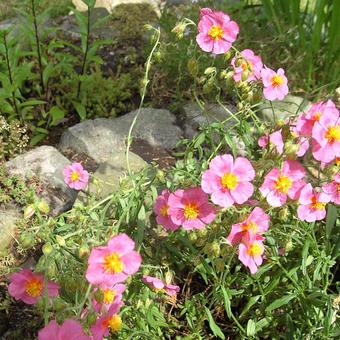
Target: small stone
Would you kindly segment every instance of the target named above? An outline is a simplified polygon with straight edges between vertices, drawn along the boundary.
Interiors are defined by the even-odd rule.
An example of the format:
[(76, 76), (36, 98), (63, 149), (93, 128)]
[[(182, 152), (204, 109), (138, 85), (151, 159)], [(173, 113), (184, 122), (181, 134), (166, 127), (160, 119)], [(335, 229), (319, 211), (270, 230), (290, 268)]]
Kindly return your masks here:
[[(309, 101), (301, 97), (288, 95), (281, 101), (272, 101), (272, 103), (274, 110), (276, 123), (279, 120), (285, 120), (287, 117), (296, 115), (298, 113), (306, 110), (311, 104)], [(260, 118), (262, 118), (266, 121), (273, 121), (273, 112), (269, 101), (265, 101), (259, 108), (258, 114)]]
[[(90, 157), (99, 163), (105, 162), (113, 157), (117, 151), (124, 151), (126, 148), (126, 141), (131, 124), (137, 113), (137, 110), (117, 118), (100, 118), (92, 120), (87, 120), (71, 127), (64, 132), (61, 138), (59, 146), (62, 151), (71, 149), (77, 152), (82, 153)], [(175, 125), (175, 116), (167, 110), (146, 108), (141, 110), (132, 134), (136, 138), (143, 140), (154, 146), (159, 146), (165, 149), (173, 149), (183, 133), (180, 128)]]
[(65, 184), (63, 176), (63, 170), (65, 166), (70, 164), (70, 161), (61, 154), (56, 148), (49, 146), (40, 146), (11, 160), (5, 164), (8, 169), (10, 174), (22, 176), (28, 178), (34, 176), (42, 182), (43, 190), (40, 196), (45, 199), (51, 210), (50, 215), (55, 216), (71, 208), (77, 195), (77, 192), (71, 189)]
[(10, 244), (13, 237), (17, 228), (16, 222), (20, 219), (22, 215), (18, 207), (12, 204), (5, 204), (0, 206), (0, 253), (6, 250)]

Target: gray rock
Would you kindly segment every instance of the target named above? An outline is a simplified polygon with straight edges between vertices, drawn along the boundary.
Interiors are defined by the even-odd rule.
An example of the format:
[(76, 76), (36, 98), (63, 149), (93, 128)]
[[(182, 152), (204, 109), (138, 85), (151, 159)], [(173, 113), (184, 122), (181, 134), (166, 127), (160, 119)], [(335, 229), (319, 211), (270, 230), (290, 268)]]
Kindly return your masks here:
[[(88, 188), (88, 193), (91, 195), (95, 195), (100, 198), (106, 197), (113, 192), (118, 190), (120, 186), (120, 182), (123, 177), (128, 173), (127, 169), (126, 160), (126, 156), (125, 152), (117, 152), (107, 161), (101, 164), (96, 171), (90, 181)], [(129, 154), (129, 162), (131, 171), (135, 172), (140, 171), (148, 165), (141, 157), (131, 152)], [(79, 197), (80, 201), (84, 201), (84, 195), (81, 196), (83, 197)]]
[[(92, 120), (88, 120), (78, 124), (66, 130), (62, 135), (59, 146), (61, 150), (73, 149), (74, 151), (83, 153), (89, 156), (99, 163), (105, 162), (113, 157), (117, 151), (125, 151), (125, 142), (132, 122), (138, 111), (134, 111), (117, 118), (100, 118)], [(164, 110), (146, 108), (141, 110), (132, 134), (135, 137), (146, 141), (153, 146), (160, 146), (166, 149), (173, 149), (183, 133), (181, 129), (175, 125), (175, 116), (168, 111)]]
[(0, 24), (0, 31), (4, 30), (8, 30), (8, 31), (12, 29), (15, 25), (17, 21), (16, 19), (6, 19), (8, 20), (1, 21)]
[[(283, 120), (289, 116), (293, 116), (297, 114), (302, 111), (306, 110), (311, 104), (309, 101), (301, 97), (289, 95), (287, 95), (284, 100), (280, 101), (274, 101), (272, 102), (275, 114), (275, 120)], [(265, 101), (262, 105), (259, 106), (258, 113), (259, 117), (264, 119), (267, 121), (273, 121), (273, 112), (269, 101)]]
[[(192, 138), (199, 132), (199, 128), (205, 126), (214, 122), (220, 122), (225, 120), (231, 114), (227, 112), (229, 111), (235, 114), (236, 110), (234, 105), (226, 104), (225, 106), (228, 111), (219, 105), (215, 104), (206, 104), (204, 108), (205, 109), (201, 109), (198, 104), (194, 103), (187, 103), (183, 108), (184, 113), (185, 117), (184, 129), (186, 138)], [(230, 124), (234, 122), (233, 118), (230, 122)]]
[(43, 191), (41, 195), (47, 202), (49, 204), (51, 211), (51, 215), (55, 216), (71, 208), (77, 195), (77, 192), (71, 189), (64, 183), (63, 174), (63, 168), (71, 162), (66, 158), (56, 149), (50, 146), (41, 146), (21, 155), (6, 163), (6, 166), (11, 174), (15, 174), (27, 177), (37, 176), (43, 185)]
[(6, 250), (10, 244), (11, 241), (17, 228), (16, 222), (22, 215), (20, 211), (16, 206), (11, 204), (1, 205), (0, 208), (0, 253)]

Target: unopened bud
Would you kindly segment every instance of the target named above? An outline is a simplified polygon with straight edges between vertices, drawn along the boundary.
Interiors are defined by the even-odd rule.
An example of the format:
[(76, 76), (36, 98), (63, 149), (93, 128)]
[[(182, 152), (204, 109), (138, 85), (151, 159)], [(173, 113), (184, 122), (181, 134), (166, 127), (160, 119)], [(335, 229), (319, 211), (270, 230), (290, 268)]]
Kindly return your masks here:
[(230, 50), (226, 52), (223, 57), (224, 57), (224, 59), (227, 63), (229, 61), (232, 55), (232, 53)]
[(24, 217), (25, 219), (29, 219), (31, 217), (35, 214), (35, 209), (34, 205), (30, 204), (32, 205), (27, 206), (24, 211)]
[(289, 207), (285, 206), (283, 208), (279, 210), (278, 215), (280, 219), (281, 220), (286, 221), (290, 215)]
[(50, 210), (49, 206), (46, 201), (42, 200), (38, 203), (37, 207), (39, 211), (43, 214), (48, 214)]
[(166, 284), (170, 284), (173, 280), (173, 276), (172, 272), (168, 271), (167, 271), (165, 275), (165, 280)]
[(54, 236), (56, 237), (56, 240), (59, 245), (63, 247), (65, 247), (66, 243), (65, 244), (65, 239), (61, 236), (59, 235)]
[(290, 240), (286, 243), (285, 250), (286, 252), (290, 252), (293, 248), (293, 244), (292, 240)]
[(249, 76), (249, 72), (246, 68), (245, 70), (243, 70), (242, 74), (241, 79), (243, 82), (247, 81), (247, 80)]
[(28, 232), (25, 232), (21, 235), (20, 236), (19, 241), (20, 245), (23, 249), (27, 249), (33, 246), (34, 244), (34, 238), (33, 234), (32, 234)]
[(90, 250), (88, 246), (86, 245), (84, 245), (80, 247), (79, 250), (79, 257), (83, 258), (88, 256), (90, 252)]
[(102, 304), (104, 299), (104, 294), (102, 290), (101, 289), (97, 289), (94, 293), (94, 299), (100, 304)]
[(44, 244), (42, 248), (42, 251), (45, 256), (47, 256), (51, 254), (53, 250), (53, 247), (50, 242), (48, 242)]
[(215, 74), (216, 72), (216, 68), (214, 67), (209, 67), (205, 69), (204, 74), (209, 76), (210, 75)]

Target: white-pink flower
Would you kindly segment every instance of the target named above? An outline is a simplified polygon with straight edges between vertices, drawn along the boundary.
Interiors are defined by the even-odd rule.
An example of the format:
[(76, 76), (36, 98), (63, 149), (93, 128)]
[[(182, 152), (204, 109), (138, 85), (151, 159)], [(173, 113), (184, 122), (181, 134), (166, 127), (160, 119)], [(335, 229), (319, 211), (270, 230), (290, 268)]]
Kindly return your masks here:
[(288, 81), (284, 74), (284, 70), (280, 67), (276, 72), (269, 68), (265, 67), (261, 70), (261, 74), (264, 88), (263, 91), (264, 97), (268, 100), (283, 100), (286, 95), (288, 94), (289, 90), (287, 85)]
[(255, 55), (253, 51), (249, 49), (246, 49), (241, 52), (239, 57), (234, 57), (231, 62), (234, 69), (234, 73), (233, 77), (236, 82), (242, 81), (242, 75), (245, 73), (247, 77), (245, 81), (249, 82), (252, 81), (257, 80), (261, 78), (261, 71), (263, 67), (263, 64), (260, 56)]

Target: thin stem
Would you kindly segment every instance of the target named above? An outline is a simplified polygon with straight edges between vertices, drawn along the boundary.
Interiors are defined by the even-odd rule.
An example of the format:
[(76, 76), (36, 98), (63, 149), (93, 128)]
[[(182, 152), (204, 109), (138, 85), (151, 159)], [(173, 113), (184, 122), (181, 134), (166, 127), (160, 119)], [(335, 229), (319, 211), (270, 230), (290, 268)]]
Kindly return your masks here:
[(134, 127), (141, 111), (141, 109), (143, 105), (147, 87), (149, 82), (148, 77), (151, 66), (151, 61), (154, 53), (159, 44), (160, 36), (160, 30), (158, 29), (154, 29), (157, 33), (157, 38), (155, 43), (149, 55), (146, 63), (146, 67), (145, 74), (143, 80), (143, 86), (140, 104), (137, 113), (134, 118), (131, 125), (129, 130), (127, 139), (126, 156), (126, 161), (127, 165), (128, 173), (131, 174), (131, 170), (129, 162), (129, 151), (131, 146), (132, 140), (131, 136)]
[(31, 0), (32, 7), (33, 21), (35, 34), (35, 38), (37, 47), (37, 51), (38, 59), (40, 74), (40, 80), (43, 93), (45, 92), (45, 89), (43, 81), (43, 71), (41, 53), (40, 46), (40, 42), (38, 32), (38, 27), (36, 18), (35, 5), (35, 0)]
[[(8, 52), (8, 48), (7, 43), (6, 34), (4, 34), (3, 37), (5, 49), (5, 55), (8, 72), (10, 83), (13, 89), (13, 81), (12, 72), (11, 68), (10, 63)], [(15, 94), (14, 89), (11, 91), (12, 95), (12, 103), (16, 112), (17, 116), (20, 116), (19, 113), (15, 98)]]
[[(81, 76), (85, 75), (87, 58), (89, 47), (90, 27), (90, 19), (91, 11), (90, 6), (88, 6), (87, 15), (87, 29), (86, 42), (86, 46), (84, 55), (83, 60), (81, 72)], [(79, 79), (77, 93), (77, 99), (79, 99), (81, 88), (82, 83), (81, 79)]]

